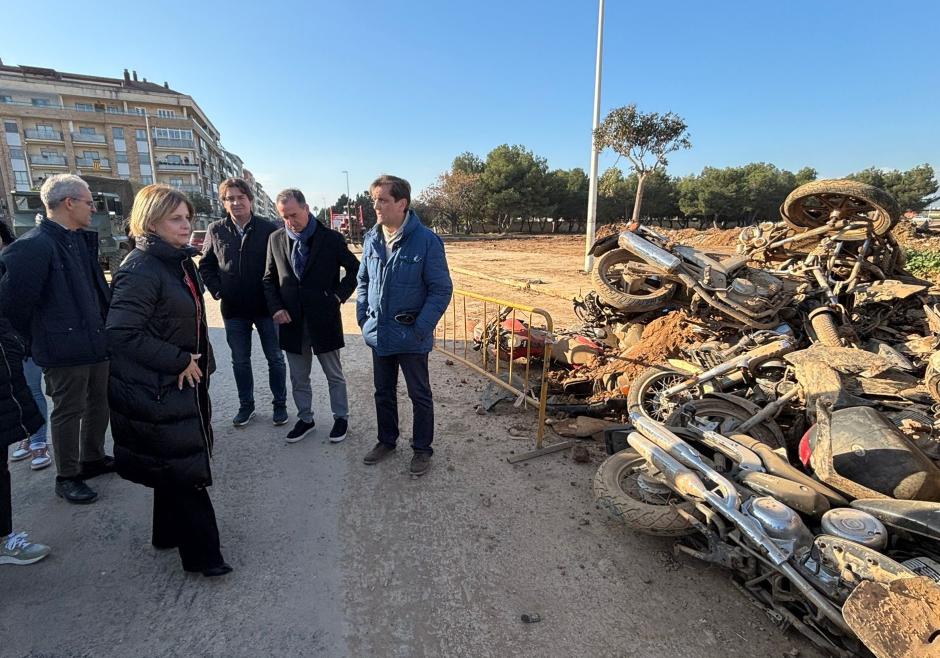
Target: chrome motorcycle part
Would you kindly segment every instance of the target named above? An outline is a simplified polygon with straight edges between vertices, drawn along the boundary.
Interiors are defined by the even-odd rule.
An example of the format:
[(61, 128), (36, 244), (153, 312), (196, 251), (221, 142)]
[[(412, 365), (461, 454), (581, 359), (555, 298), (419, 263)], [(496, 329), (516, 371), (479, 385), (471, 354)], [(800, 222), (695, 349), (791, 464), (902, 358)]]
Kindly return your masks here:
[(712, 431), (704, 431), (702, 438), (702, 442), (734, 461), (742, 471), (751, 472), (763, 472), (764, 468), (760, 458), (753, 451), (734, 440)]
[(768, 536), (780, 543), (784, 544), (790, 553), (794, 553), (800, 548), (806, 548), (812, 545), (813, 536), (798, 514), (776, 499), (768, 496), (753, 497), (742, 506), (743, 511), (758, 520)]
[(888, 535), (885, 525), (872, 515), (862, 511), (850, 508), (838, 508), (830, 510), (823, 515), (821, 521), (821, 528), (824, 534), (833, 535), (881, 551), (887, 547)]
[(940, 563), (925, 557), (921, 556), (905, 560), (902, 564), (919, 576), (925, 577), (929, 578), (940, 585)]
[(618, 243), (621, 248), (625, 249), (666, 273), (674, 273), (681, 265), (682, 261), (676, 256), (641, 237), (629, 231), (619, 233)]
[(746, 473), (740, 478), (740, 482), (757, 494), (774, 498), (795, 511), (812, 516), (818, 517), (830, 509), (829, 501), (820, 493), (809, 486), (781, 477), (765, 473)]

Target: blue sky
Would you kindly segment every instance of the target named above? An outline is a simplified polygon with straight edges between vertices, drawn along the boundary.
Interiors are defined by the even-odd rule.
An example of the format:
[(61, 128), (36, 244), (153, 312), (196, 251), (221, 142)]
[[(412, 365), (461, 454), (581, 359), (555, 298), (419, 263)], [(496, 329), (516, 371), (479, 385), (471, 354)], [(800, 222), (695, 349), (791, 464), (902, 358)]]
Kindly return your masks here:
[[(346, 191), (343, 170), (349, 170), (352, 191), (361, 190), (380, 172), (408, 177), (417, 192), (430, 183), (466, 149), (482, 156), (500, 143), (521, 144), (547, 159), (551, 168), (589, 167), (597, 17), (597, 0), (347, 1), (139, 3), (104, 1), (80, 4), (50, 0), (40, 10), (20, 1), (5, 8), (0, 53), (5, 64), (45, 66), (71, 72), (120, 77), (124, 68), (193, 96), (222, 133), (224, 145), (238, 154), (272, 194), (283, 187), (299, 186), (316, 207)], [(940, 73), (936, 29), (940, 21), (940, 3), (928, 0), (889, 4), (869, 1), (707, 2), (634, 2), (607, 0), (601, 112), (633, 102), (645, 111), (674, 111), (687, 121), (694, 147), (671, 158), (670, 174), (698, 173), (705, 165), (728, 166), (763, 160), (794, 171), (806, 164), (825, 177), (836, 177), (871, 166), (905, 169), (927, 161), (940, 171)], [(605, 153), (600, 168), (612, 165), (616, 157)]]

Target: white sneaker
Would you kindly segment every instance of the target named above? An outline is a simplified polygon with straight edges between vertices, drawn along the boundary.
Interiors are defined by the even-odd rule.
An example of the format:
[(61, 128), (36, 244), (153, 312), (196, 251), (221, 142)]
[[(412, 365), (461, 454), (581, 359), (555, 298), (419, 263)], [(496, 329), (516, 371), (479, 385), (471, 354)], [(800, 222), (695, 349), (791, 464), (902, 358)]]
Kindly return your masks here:
[(32, 458), (30, 465), (31, 470), (41, 470), (51, 465), (52, 460), (48, 453), (48, 448), (45, 447), (31, 450)]
[(14, 532), (7, 536), (0, 548), (0, 564), (28, 565), (36, 562), (46, 557), (51, 551), (50, 547), (40, 544), (27, 542), (27, 532)]
[(10, 456), (10, 461), (20, 461), (30, 457), (32, 453), (29, 447), (29, 439), (25, 439), (19, 443)]

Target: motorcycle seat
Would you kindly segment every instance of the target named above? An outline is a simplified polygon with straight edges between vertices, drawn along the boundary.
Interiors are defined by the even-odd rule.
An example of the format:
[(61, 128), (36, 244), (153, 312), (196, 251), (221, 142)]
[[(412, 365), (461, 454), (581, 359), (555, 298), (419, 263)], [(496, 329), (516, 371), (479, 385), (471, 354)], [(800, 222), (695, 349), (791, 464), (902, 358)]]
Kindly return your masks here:
[(891, 529), (904, 532), (917, 538), (927, 539), (940, 542), (940, 503), (927, 501), (896, 500), (888, 499), (859, 499), (851, 502), (851, 507), (871, 514), (880, 520)]

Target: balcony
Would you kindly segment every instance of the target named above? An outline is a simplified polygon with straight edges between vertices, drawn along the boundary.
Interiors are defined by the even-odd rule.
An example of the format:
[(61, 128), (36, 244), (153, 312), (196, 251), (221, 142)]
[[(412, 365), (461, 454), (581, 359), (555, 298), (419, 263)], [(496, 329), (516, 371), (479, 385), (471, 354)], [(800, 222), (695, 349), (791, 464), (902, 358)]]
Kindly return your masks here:
[(199, 168), (197, 164), (183, 163), (177, 163), (162, 161), (157, 161), (157, 170), (163, 172), (198, 172)]
[(24, 132), (27, 140), (38, 141), (42, 141), (63, 142), (63, 135), (61, 131), (50, 130), (46, 129), (26, 129)]
[(182, 192), (189, 194), (202, 194), (202, 190), (199, 186), (195, 185), (187, 184), (170, 184), (173, 188)]
[(101, 169), (111, 170), (109, 159), (101, 158), (98, 159), (92, 158), (76, 157), (76, 166), (80, 168)]
[(35, 166), (50, 167), (66, 167), (66, 159), (64, 156), (52, 155), (43, 155), (29, 154), (29, 163)]
[(195, 150), (195, 144), (194, 140), (177, 139), (155, 138), (154, 143), (155, 147), (160, 148), (182, 148), (190, 150)]
[(79, 143), (98, 144), (106, 144), (106, 137), (102, 134), (92, 134), (76, 132), (71, 132), (70, 134), (73, 142)]

